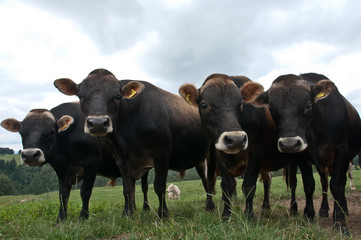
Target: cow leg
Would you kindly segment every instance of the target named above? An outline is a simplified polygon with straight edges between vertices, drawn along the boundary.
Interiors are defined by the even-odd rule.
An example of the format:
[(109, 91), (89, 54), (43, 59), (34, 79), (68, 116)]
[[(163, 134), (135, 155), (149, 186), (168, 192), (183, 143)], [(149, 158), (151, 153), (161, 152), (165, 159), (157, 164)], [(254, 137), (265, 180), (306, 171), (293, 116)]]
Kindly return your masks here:
[(134, 179), (127, 176), (126, 173), (122, 172), (123, 192), (125, 205), (124, 206), (123, 216), (131, 216), (133, 213), (134, 199), (135, 185), (135, 181)]
[(207, 161), (202, 161), (204, 162), (199, 163), (196, 167), (197, 172), (200, 177), (202, 181), (202, 184), (206, 192), (206, 209), (207, 211), (211, 211), (215, 208), (212, 209), (212, 202), (214, 206), (214, 202), (213, 200), (212, 193), (209, 189), (208, 182), (206, 175), (207, 168), (206, 163), (207, 165)]
[(322, 184), (322, 199), (321, 206), (319, 212), (319, 216), (324, 218), (328, 218), (329, 214), (328, 212), (329, 210), (328, 197), (327, 191), (328, 193), (328, 174), (327, 174), (323, 172), (319, 171), (321, 186)]
[(169, 216), (169, 212), (166, 203), (165, 195), (166, 189), (166, 182), (167, 178), (168, 168), (167, 166), (162, 166), (158, 167), (155, 168), (155, 173), (154, 188), (159, 200), (158, 215), (159, 218), (168, 218)]
[(214, 202), (213, 197), (215, 194), (216, 173), (216, 158), (215, 149), (214, 145), (211, 144), (210, 151), (207, 157), (207, 185), (208, 193), (207, 191), (206, 204), (206, 211), (214, 211), (215, 207), (215, 203)]
[(268, 173), (262, 174), (263, 185), (264, 187), (264, 198), (262, 206), (263, 209), (270, 209), (270, 191), (272, 180), (272, 176), (270, 172), (266, 172)]
[(147, 171), (143, 176), (141, 179), (141, 185), (144, 199), (143, 204), (143, 210), (145, 211), (149, 211), (150, 209), (147, 196), (148, 190), (148, 177), (149, 171)]
[(330, 182), (330, 189), (334, 199), (334, 204), (333, 219), (336, 229), (341, 229), (344, 234), (348, 235), (348, 229), (346, 224), (345, 217), (348, 213), (347, 202), (345, 196), (345, 187), (347, 179), (346, 175), (349, 162), (344, 159), (341, 159), (340, 154), (336, 154), (334, 162), (334, 170)]
[(226, 169), (222, 163), (220, 164), (219, 165), (219, 170), (222, 177), (221, 185), (222, 191), (222, 199), (224, 202), (224, 209), (222, 215), (223, 218), (229, 218), (231, 214), (231, 199), (234, 192), (236, 181), (235, 183), (235, 178), (229, 174), (228, 169)]
[(59, 179), (58, 178), (59, 186), (59, 194), (60, 208), (58, 218), (57, 217), (57, 222), (59, 222), (66, 219), (67, 215), (67, 207), (71, 189), (71, 184), (65, 182)]
[(294, 161), (287, 167), (288, 169), (289, 170), (287, 175), (289, 175), (285, 177), (288, 178), (288, 183), (291, 190), (291, 196), (290, 211), (291, 215), (293, 215), (294, 216), (298, 214), (298, 205), (296, 199), (297, 178), (297, 162)]
[(308, 161), (300, 160), (298, 163), (302, 176), (303, 183), (304, 187), (304, 191), (306, 196), (306, 205), (304, 210), (304, 214), (306, 218), (313, 220), (315, 215), (315, 212), (313, 202), (313, 196), (315, 189), (315, 183), (312, 170), (312, 165), (307, 162)]
[[(82, 209), (80, 213), (79, 219), (83, 220), (89, 218), (89, 202), (94, 184), (96, 176), (95, 172), (91, 174), (88, 174), (84, 176), (83, 182), (81, 188), (81, 193), (80, 191), (82, 202)], [(88, 172), (90, 171), (85, 171)]]
[[(257, 159), (262, 159), (262, 158), (258, 156), (259, 157), (252, 157), (249, 161), (249, 162), (253, 163), (249, 165), (245, 173), (245, 177), (242, 185), (242, 189), (244, 194), (246, 198), (246, 204), (245, 213), (248, 218), (253, 218), (254, 213), (253, 210), (253, 200), (255, 195), (257, 179), (260, 171), (260, 164), (257, 163)], [(256, 155), (256, 153), (253, 154)]]

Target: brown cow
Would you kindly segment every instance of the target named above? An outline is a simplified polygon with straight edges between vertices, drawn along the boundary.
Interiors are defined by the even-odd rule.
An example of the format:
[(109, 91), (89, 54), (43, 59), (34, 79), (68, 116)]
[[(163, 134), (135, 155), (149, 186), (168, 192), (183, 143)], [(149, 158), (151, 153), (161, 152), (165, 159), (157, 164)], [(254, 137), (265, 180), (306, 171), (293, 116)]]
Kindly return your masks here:
[(323, 75), (312, 73), (298, 75), (289, 74), (278, 77), (272, 84), (268, 91), (261, 93), (257, 99), (253, 102), (254, 105), (263, 106), (268, 106), (277, 127), (277, 146), (280, 152), (287, 153), (298, 153), (303, 152), (308, 153), (309, 157), (303, 160), (311, 162), (317, 167), (319, 172), (324, 173), (329, 172), (331, 176), (330, 185), (330, 189), (335, 201), (334, 205), (333, 218), (336, 228), (340, 228), (345, 234), (348, 234), (348, 228), (346, 224), (345, 217), (348, 213), (347, 202), (345, 196), (345, 186), (347, 179), (346, 174), (350, 163), (360, 150), (361, 144), (361, 120), (355, 108), (341, 95), (333, 82)]

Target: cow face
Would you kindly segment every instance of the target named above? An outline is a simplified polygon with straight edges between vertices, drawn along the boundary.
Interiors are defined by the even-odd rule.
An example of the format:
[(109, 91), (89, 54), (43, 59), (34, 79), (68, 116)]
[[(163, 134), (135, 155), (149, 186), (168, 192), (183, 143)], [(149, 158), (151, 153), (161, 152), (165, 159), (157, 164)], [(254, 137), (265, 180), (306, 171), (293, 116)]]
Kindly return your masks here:
[[(197, 90), (193, 85), (187, 84), (182, 86), (179, 91), (180, 95), (190, 104), (198, 108), (201, 118), (203, 127), (206, 129), (211, 140), (215, 144), (215, 148), (228, 154), (235, 154), (248, 147), (248, 138), (246, 132), (244, 132), (240, 124), (243, 107), (243, 102), (242, 93), (229, 76), (221, 74), (213, 74), (207, 78), (201, 88)], [(249, 91), (246, 94), (252, 95)]]
[(50, 156), (54, 148), (56, 141), (56, 132), (61, 132), (67, 130), (69, 126), (74, 122), (73, 118), (69, 116), (64, 116), (60, 119), (57, 122), (50, 111), (43, 109), (35, 109), (30, 111), (22, 122), (12, 118), (6, 119), (1, 122), (1, 126), (12, 132), (19, 132), (22, 139), (23, 149), (21, 153), (21, 158), (24, 163), (30, 166), (42, 166)]
[(84, 132), (95, 137), (102, 137), (113, 132), (113, 124), (117, 121), (119, 110), (120, 101), (124, 99), (131, 99), (137, 96), (143, 89), (144, 85), (138, 82), (129, 82), (126, 86), (122, 87), (120, 83), (112, 73), (104, 69), (96, 69), (89, 74), (79, 85), (68, 79), (59, 79), (54, 82), (54, 84), (59, 90), (61, 92), (67, 95), (76, 95), (79, 97), (81, 109), (85, 120), (84, 128)]
[(256, 100), (252, 100), (254, 105), (259, 106), (268, 106), (274, 121), (277, 127), (278, 135), (278, 151), (285, 153), (294, 153), (301, 152), (306, 149), (308, 145), (307, 138), (307, 134), (310, 127), (312, 112), (316, 102), (327, 97), (333, 89), (334, 84), (328, 80), (322, 80), (315, 84), (314, 85), (307, 82), (297, 75), (284, 75), (277, 78), (272, 84), (270, 88), (267, 92), (261, 94)]

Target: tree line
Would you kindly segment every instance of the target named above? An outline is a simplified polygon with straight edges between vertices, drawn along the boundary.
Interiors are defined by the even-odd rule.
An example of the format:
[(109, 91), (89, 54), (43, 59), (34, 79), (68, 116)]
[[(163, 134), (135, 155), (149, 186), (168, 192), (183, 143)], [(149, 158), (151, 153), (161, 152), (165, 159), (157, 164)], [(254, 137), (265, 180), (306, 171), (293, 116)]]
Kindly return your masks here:
[(0, 155), (9, 154), (14, 154), (14, 150), (13, 149), (0, 147)]

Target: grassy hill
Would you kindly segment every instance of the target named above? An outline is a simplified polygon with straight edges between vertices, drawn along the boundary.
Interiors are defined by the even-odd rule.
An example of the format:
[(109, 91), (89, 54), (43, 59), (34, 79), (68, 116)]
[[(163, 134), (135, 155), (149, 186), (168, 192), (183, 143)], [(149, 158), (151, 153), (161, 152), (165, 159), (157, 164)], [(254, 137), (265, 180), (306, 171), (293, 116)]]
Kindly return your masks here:
[[(221, 216), (223, 205), (220, 199), (221, 193), (219, 186), (220, 181), (217, 182), (217, 193), (215, 197), (217, 208), (215, 212), (209, 213), (205, 211), (205, 194), (200, 181), (184, 181), (176, 183), (182, 191), (180, 200), (167, 202), (171, 215), (169, 220), (160, 221), (157, 217), (158, 200), (151, 184), (149, 188), (149, 197), (151, 212), (142, 212), (142, 194), (139, 185), (136, 190), (136, 199), (137, 209), (131, 218), (122, 218), (122, 211), (124, 202), (121, 185), (114, 188), (106, 187), (94, 188), (90, 204), (90, 219), (82, 222), (77, 221), (81, 206), (79, 190), (72, 191), (68, 210), (68, 219), (59, 225), (55, 224), (59, 206), (57, 192), (52, 192), (36, 196), (30, 195), (0, 197), (0, 238), (29, 239), (339, 239), (340, 236), (333, 231), (320, 225), (317, 219), (311, 224), (304, 219), (301, 214), (297, 217), (289, 217), (288, 209), (290, 193), (281, 177), (275, 177), (272, 182), (271, 197), (271, 210), (265, 213), (260, 208), (263, 198), (263, 190), (262, 183), (258, 182), (256, 196), (254, 203), (255, 211), (255, 217), (251, 220), (245, 219), (243, 213), (245, 206), (244, 198), (241, 192), (241, 180), (239, 180), (237, 188), (239, 195), (233, 198), (233, 213), (229, 221), (222, 221)], [(354, 171), (354, 180), (359, 194), (361, 195), (361, 171)], [(297, 198), (304, 199), (303, 188), (300, 175), (298, 178)], [(319, 196), (321, 192), (318, 174), (315, 178), (317, 184), (315, 194)], [(346, 194), (350, 193), (348, 182), (346, 188)], [(287, 201), (286, 207), (279, 203)], [(302, 213), (303, 209), (298, 209)]]

